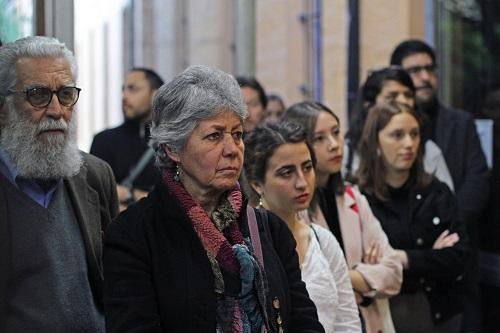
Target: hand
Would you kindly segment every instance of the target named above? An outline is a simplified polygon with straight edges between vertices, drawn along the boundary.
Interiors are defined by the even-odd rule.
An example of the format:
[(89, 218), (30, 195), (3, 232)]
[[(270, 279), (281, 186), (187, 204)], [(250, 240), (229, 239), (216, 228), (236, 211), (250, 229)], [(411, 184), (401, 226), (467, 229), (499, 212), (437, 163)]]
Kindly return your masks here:
[(137, 201), (147, 196), (149, 192), (137, 189), (134, 189), (133, 194), (133, 198), (134, 196), (135, 201)]
[(449, 234), (449, 230), (445, 230), (436, 240), (433, 245), (432, 249), (441, 249), (454, 246), (459, 240), (460, 239), (457, 233), (455, 233)]
[(371, 291), (371, 288), (366, 281), (362, 275), (357, 270), (353, 269), (350, 269), (348, 273), (349, 277), (351, 281), (351, 284), (354, 290), (359, 293), (365, 293)]
[(370, 245), (366, 251), (363, 257), (363, 263), (368, 264), (373, 264), (371, 265), (377, 264), (380, 262), (381, 254), (380, 243), (376, 241), (372, 241)]
[(408, 255), (407, 255), (406, 251), (402, 250), (399, 250), (395, 249), (396, 254), (397, 254), (404, 269), (408, 269), (409, 265)]
[(118, 199), (120, 203), (124, 203), (127, 199), (130, 193), (130, 189), (127, 187), (121, 185), (117, 185), (117, 187)]
[(363, 302), (363, 296), (357, 291), (353, 289), (354, 294), (355, 298), (356, 304), (359, 305)]

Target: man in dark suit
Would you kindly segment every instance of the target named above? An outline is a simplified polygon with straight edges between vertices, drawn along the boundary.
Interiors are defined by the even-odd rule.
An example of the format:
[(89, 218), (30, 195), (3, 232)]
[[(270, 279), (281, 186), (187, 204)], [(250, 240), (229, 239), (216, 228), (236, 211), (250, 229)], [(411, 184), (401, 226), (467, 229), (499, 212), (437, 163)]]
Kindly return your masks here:
[(481, 330), (480, 315), (480, 305), (478, 285), (479, 276), (477, 266), (477, 245), (479, 216), (484, 208), (489, 194), (489, 173), (476, 130), (473, 117), (467, 112), (447, 107), (440, 103), (437, 96), (437, 90), (438, 82), (436, 72), (437, 67), (435, 54), (432, 48), (420, 40), (408, 40), (401, 43), (396, 47), (391, 56), (391, 64), (402, 66), (411, 76), (416, 89), (416, 100), (424, 118), (423, 139), (432, 139), (442, 151), (452, 178), (458, 203), (458, 215), (466, 223), (473, 248), (473, 257), (469, 266), (466, 284), (467, 301), (465, 305), (464, 316), (464, 332), (477, 332)]
[(117, 201), (116, 186), (111, 169), (105, 162), (79, 151), (76, 144), (76, 118), (73, 112), (81, 90), (76, 87), (76, 63), (72, 53), (56, 39), (47, 37), (26, 37), (0, 47), (0, 332), (105, 332), (102, 299), (102, 231), (117, 213)]

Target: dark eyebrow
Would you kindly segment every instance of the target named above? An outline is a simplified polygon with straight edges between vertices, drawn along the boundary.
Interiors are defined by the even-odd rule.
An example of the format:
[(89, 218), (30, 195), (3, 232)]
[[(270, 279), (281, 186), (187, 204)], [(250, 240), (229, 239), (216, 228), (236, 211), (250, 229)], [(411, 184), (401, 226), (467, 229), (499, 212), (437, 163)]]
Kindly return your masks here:
[(293, 165), (286, 165), (282, 166), (275, 171), (277, 173), (278, 173), (284, 170), (294, 170), (295, 168), (295, 166)]
[[(217, 124), (215, 124), (210, 126), (209, 125), (209, 129), (214, 129), (220, 131), (224, 131), (226, 128), (226, 126)], [(238, 128), (242, 127), (242, 125), (243, 124), (239, 123), (238, 124), (232, 127), (231, 130), (232, 131), (233, 131)]]
[(335, 125), (333, 126), (329, 129), (326, 129), (322, 131), (316, 131), (315, 130), (314, 135), (321, 134), (326, 131), (327, 132), (329, 132), (329, 130), (334, 129), (338, 129), (340, 128), (339, 125)]

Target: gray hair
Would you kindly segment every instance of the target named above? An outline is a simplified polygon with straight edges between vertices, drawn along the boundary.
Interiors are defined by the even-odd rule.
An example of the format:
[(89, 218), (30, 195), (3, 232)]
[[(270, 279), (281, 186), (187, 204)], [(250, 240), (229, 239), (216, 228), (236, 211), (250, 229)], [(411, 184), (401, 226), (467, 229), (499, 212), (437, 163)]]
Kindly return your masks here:
[(8, 94), (9, 90), (13, 89), (17, 83), (16, 62), (22, 58), (63, 58), (67, 60), (70, 66), (73, 79), (76, 80), (77, 72), (77, 65), (73, 54), (65, 45), (55, 38), (42, 36), (32, 36), (19, 39), (11, 43), (4, 44), (0, 49), (0, 106), (4, 99)]
[(161, 169), (174, 167), (174, 164), (163, 150), (166, 146), (173, 151), (178, 152), (183, 150), (190, 135), (200, 122), (211, 118), (224, 112), (232, 112), (240, 118), (242, 122), (247, 118), (247, 112), (238, 83), (232, 76), (220, 70), (199, 65), (188, 67), (184, 72), (175, 77), (168, 83), (159, 88), (153, 102), (153, 119), (151, 131), (151, 141), (155, 149), (156, 165)]

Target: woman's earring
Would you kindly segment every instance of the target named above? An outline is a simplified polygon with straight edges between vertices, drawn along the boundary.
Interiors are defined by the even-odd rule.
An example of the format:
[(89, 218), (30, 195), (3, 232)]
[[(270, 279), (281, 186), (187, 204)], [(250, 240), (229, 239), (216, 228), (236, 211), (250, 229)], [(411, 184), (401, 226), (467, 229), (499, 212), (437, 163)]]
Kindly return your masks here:
[(378, 147), (376, 151), (377, 155), (377, 156), (381, 156), (381, 152), (379, 148)]
[(256, 208), (263, 208), (263, 203), (262, 196), (263, 195), (259, 194), (259, 202)]
[(180, 165), (176, 164), (176, 169), (174, 177), (173, 177), (176, 182), (179, 182), (180, 180), (180, 171), (179, 166)]

